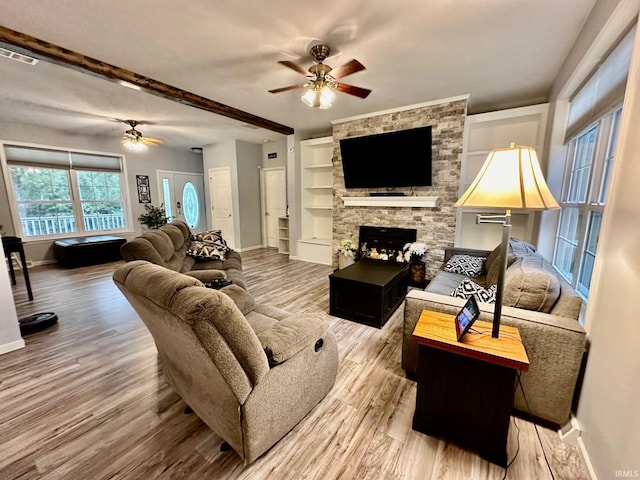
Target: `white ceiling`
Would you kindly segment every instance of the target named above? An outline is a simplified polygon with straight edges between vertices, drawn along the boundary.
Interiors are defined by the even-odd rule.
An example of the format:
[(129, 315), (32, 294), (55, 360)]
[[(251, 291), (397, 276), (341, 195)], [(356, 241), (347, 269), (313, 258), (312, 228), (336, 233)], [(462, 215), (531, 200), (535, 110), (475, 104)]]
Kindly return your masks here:
[[(331, 133), (330, 120), (470, 93), (469, 109), (472, 113), (544, 102), (555, 77), (596, 0), (326, 0), (322, 2), (301, 0), (256, 1), (206, 0), (3, 0), (1, 25), (282, 124), (306, 133)], [(167, 146), (183, 148), (210, 144), (231, 137), (257, 142), (282, 138), (281, 134), (244, 127), (241, 122), (182, 105), (42, 61), (33, 67), (0, 57), (0, 120), (100, 135), (121, 136), (126, 127), (116, 120), (135, 119), (145, 123), (139, 128), (145, 136), (164, 138)], [(307, 47), (322, 40), (337, 53), (325, 61), (334, 68), (355, 57), (368, 68), (341, 81), (373, 90), (366, 100), (339, 93), (331, 110), (310, 109), (300, 101), (301, 89), (272, 95), (267, 90), (302, 82), (304, 77), (276, 63), (280, 60), (292, 60), (306, 69), (312, 63)]]

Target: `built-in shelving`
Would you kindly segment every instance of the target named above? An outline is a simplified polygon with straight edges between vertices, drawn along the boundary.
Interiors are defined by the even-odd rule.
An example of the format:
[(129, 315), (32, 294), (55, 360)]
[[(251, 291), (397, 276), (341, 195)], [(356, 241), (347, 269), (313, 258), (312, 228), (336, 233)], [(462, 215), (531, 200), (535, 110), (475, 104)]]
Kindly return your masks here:
[(278, 217), (278, 249), (279, 253), (284, 254), (289, 254), (290, 247), (289, 230), (289, 217)]
[[(548, 104), (543, 104), (467, 116), (465, 126), (463, 152), (461, 158), (461, 169), (459, 191), (459, 196), (463, 194), (473, 181), (480, 170), (488, 154), (495, 148), (504, 148), (509, 146), (511, 142), (521, 145), (533, 146), (541, 157), (544, 145)], [(498, 225), (477, 224), (476, 217), (477, 213), (503, 215), (505, 210), (495, 209), (488, 211), (484, 209), (457, 209), (455, 245), (469, 248), (492, 249), (501, 242), (503, 228)], [(511, 235), (526, 241), (535, 243), (534, 232), (535, 212), (513, 209)]]
[(298, 243), (298, 249), (297, 258), (316, 263), (331, 264), (332, 260), (333, 197), (333, 140), (331, 136), (315, 139), (301, 141), (302, 185), (301, 237)]

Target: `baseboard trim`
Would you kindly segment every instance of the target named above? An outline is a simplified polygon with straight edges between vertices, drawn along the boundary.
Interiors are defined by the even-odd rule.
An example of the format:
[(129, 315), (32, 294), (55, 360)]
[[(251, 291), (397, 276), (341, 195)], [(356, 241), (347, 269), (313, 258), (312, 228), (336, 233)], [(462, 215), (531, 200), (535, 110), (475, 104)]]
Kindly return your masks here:
[(47, 259), (43, 260), (35, 261), (31, 262), (31, 266), (35, 267), (38, 266), (46, 265), (50, 264), (54, 264), (58, 263), (57, 260), (53, 259)]
[(578, 448), (578, 444), (577, 441), (581, 434), (581, 429), (580, 425), (575, 416), (571, 415), (570, 421), (559, 430), (558, 431), (559, 437), (563, 442), (572, 446)]
[(26, 343), (25, 345), (24, 339), (20, 339), (6, 344), (0, 345), (0, 355), (11, 352), (12, 351), (20, 349), (25, 347)]
[(263, 248), (278, 248), (276, 247), (266, 247), (262, 245), (256, 245), (258, 246), (246, 247), (247, 248), (233, 249), (239, 252), (245, 252), (253, 250), (255, 250)]
[(591, 462), (585, 445), (582, 437), (578, 437), (577, 442), (579, 451), (588, 469), (591, 480), (597, 480), (596, 474)]

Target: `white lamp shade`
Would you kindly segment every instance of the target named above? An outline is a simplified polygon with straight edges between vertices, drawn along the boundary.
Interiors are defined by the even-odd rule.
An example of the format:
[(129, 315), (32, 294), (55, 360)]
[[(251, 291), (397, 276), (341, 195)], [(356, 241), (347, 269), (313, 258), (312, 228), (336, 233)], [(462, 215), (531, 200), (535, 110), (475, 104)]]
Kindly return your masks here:
[(495, 149), (490, 152), (481, 169), (471, 185), (455, 204), (456, 207), (487, 207), (507, 209), (545, 210), (560, 208), (550, 191), (541, 170), (535, 149), (527, 146), (513, 146), (509, 148)]
[(142, 139), (135, 138), (135, 139), (131, 138), (127, 138), (122, 141), (122, 145), (125, 149), (136, 152), (142, 152), (147, 150), (147, 146), (144, 144)]
[(318, 91), (313, 88), (309, 88), (301, 98), (302, 101), (310, 107), (313, 107), (319, 103), (318, 96)]

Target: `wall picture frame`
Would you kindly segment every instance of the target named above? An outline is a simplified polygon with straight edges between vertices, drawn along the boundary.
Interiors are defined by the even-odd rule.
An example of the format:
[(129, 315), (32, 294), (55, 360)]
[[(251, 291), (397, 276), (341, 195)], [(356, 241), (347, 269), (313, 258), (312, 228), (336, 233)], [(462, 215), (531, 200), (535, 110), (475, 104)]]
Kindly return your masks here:
[(151, 203), (150, 184), (148, 175), (136, 175), (136, 182), (138, 195), (138, 199), (139, 203), (143, 204), (147, 204)]

